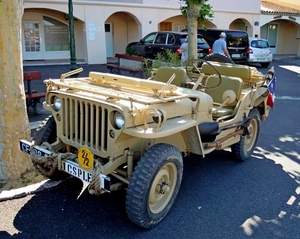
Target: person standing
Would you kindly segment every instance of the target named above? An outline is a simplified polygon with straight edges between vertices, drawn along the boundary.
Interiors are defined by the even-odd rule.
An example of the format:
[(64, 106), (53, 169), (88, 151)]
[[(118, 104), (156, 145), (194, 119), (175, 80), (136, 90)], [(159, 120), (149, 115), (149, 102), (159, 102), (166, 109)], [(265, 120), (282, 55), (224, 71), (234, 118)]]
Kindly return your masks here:
[(226, 40), (225, 41), (226, 37), (226, 36), (225, 32), (221, 32), (220, 37), (219, 39), (215, 41), (213, 45), (212, 51), (215, 55), (215, 53), (224, 54), (228, 57), (231, 58), (229, 53), (227, 49)]
[(184, 43), (181, 45), (180, 50), (181, 56), (181, 60), (184, 64), (185, 63), (188, 61), (188, 36), (187, 36)]

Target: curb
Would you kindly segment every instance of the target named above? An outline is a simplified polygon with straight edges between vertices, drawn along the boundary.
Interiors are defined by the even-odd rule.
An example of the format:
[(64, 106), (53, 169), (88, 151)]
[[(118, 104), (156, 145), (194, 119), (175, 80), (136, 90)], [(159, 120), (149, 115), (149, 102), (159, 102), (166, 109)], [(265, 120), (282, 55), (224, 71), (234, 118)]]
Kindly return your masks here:
[(0, 202), (8, 200), (16, 199), (20, 198), (25, 197), (28, 195), (29, 195), (42, 191), (42, 190), (51, 188), (56, 186), (65, 180), (54, 181), (49, 179), (47, 179), (43, 181), (42, 182), (31, 185), (17, 189), (7, 190), (0, 191)]

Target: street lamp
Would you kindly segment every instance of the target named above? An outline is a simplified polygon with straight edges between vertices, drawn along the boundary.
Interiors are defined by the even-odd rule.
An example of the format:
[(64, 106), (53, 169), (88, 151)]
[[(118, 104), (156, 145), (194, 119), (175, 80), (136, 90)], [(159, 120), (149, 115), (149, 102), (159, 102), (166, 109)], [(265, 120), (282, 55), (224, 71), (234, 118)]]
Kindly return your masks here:
[[(68, 0), (68, 4), (69, 18), (69, 29), (70, 47), (70, 65), (71, 63), (70, 69), (73, 70), (77, 69), (76, 60), (76, 54), (75, 43), (74, 30), (74, 26), (73, 9), (73, 5), (72, 0)], [(72, 75), (74, 76), (78, 77), (78, 73), (77, 75)]]

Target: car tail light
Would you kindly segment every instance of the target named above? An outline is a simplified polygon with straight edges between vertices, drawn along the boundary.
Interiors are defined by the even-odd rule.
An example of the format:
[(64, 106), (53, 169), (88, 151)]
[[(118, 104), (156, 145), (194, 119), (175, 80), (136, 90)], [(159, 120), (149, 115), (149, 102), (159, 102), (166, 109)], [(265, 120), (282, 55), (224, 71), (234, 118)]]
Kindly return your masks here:
[(211, 54), (212, 52), (211, 48), (208, 49), (208, 54)]
[(248, 48), (248, 52), (249, 54), (253, 54), (253, 52), (251, 48), (249, 46)]
[(177, 48), (175, 52), (177, 54), (181, 54), (180, 49), (181, 48)]

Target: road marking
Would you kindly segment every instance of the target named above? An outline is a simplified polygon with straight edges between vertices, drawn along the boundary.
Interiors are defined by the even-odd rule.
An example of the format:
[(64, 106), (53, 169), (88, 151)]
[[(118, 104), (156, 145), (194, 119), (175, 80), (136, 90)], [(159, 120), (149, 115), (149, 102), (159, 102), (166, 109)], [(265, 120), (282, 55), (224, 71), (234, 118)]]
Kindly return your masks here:
[(292, 71), (300, 74), (300, 67), (299, 66), (289, 65), (280, 65), (279, 67)]
[(30, 128), (31, 130), (34, 129), (38, 128), (39, 126), (43, 121), (37, 121), (33, 122), (30, 122)]
[(300, 97), (285, 96), (277, 96), (276, 95), (275, 100), (300, 100)]

